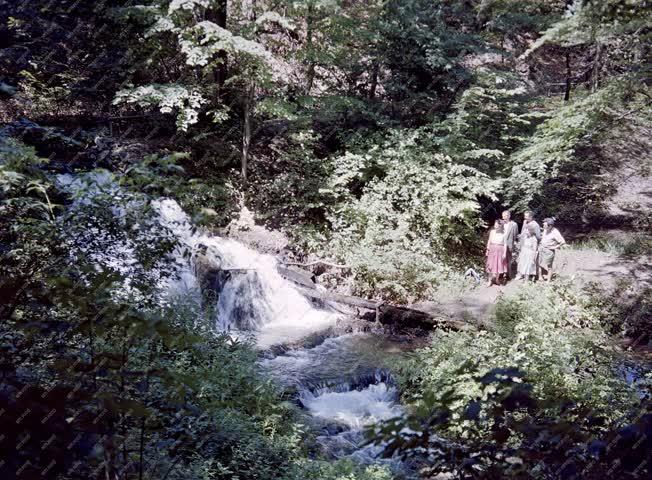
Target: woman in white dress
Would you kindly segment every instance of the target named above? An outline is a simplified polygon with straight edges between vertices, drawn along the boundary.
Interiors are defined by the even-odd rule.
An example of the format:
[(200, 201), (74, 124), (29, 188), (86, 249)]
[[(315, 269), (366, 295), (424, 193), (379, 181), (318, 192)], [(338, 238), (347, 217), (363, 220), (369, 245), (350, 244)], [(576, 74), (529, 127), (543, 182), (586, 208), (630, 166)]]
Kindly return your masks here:
[(521, 280), (531, 280), (537, 276), (537, 258), (538, 242), (534, 225), (528, 225), (522, 233), (523, 237), (521, 241), (521, 248), (519, 253), (517, 271)]

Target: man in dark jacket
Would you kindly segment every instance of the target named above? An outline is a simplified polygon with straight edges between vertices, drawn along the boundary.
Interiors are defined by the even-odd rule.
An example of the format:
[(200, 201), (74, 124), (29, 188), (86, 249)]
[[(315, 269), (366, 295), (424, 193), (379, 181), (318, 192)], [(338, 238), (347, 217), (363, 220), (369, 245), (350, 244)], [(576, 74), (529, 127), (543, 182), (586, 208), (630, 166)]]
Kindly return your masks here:
[(518, 225), (511, 218), (511, 213), (508, 209), (502, 212), (502, 217), (504, 224), (504, 241), (507, 248), (507, 254), (508, 272), (507, 277), (510, 279), (514, 277), (513, 272), (514, 270), (512, 265), (514, 254), (514, 250), (518, 233)]

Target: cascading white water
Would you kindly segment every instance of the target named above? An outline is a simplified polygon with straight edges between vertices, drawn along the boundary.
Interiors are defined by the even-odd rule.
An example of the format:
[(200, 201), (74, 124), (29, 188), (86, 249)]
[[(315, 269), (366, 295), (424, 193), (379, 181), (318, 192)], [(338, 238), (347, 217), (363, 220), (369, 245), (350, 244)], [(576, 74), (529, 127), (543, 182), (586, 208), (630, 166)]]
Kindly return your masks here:
[(296, 387), (299, 392), (298, 400), (311, 414), (323, 433), (316, 438), (325, 454), (336, 458), (351, 457), (365, 463), (385, 462), (398, 467), (397, 460), (379, 460), (382, 446), (360, 446), (364, 441), (363, 430), (367, 427), (387, 419), (403, 415), (404, 411), (398, 401), (399, 395), (387, 368), (401, 353), (401, 344), (383, 336), (366, 333), (352, 333), (326, 339), (314, 347), (292, 350), (280, 355), (262, 360), (261, 367), (283, 385)]
[(323, 434), (316, 437), (324, 453), (335, 458), (352, 458), (364, 464), (383, 463), (395, 470), (403, 470), (405, 466), (398, 458), (383, 459), (381, 455), (384, 449), (383, 445), (363, 445), (365, 441), (364, 430), (391, 419), (403, 416), (405, 411), (398, 401), (399, 397), (398, 391), (393, 384), (379, 379), (380, 375), (376, 375), (375, 383), (357, 386), (347, 382), (328, 387), (313, 389), (300, 389), (299, 398), (301, 403), (322, 426)]
[(395, 403), (398, 395), (395, 387), (380, 382), (376, 384), (372, 384), (362, 389), (351, 389), (346, 385), (333, 388), (327, 387), (313, 391), (306, 390), (300, 393), (300, 401), (315, 417), (340, 423), (352, 429), (357, 429), (402, 415), (402, 408)]
[[(220, 272), (216, 310), (217, 324), (221, 330), (257, 330), (257, 344), (261, 346), (292, 342), (333, 324), (339, 315), (317, 309), (277, 272), (277, 260), (270, 256), (258, 253), (235, 241), (194, 232), (185, 214), (175, 201), (162, 200), (154, 204), (163, 224), (174, 231), (181, 241), (193, 254), (194, 263), (188, 263), (180, 250), (176, 253), (184, 281), (170, 286), (173, 290), (199, 288), (195, 273), (199, 263), (207, 263)], [(365, 463), (376, 462), (383, 447), (373, 446), (361, 447), (365, 427), (403, 414), (396, 388), (378, 375), (364, 385), (353, 385), (344, 381), (332, 386), (309, 388), (309, 384), (325, 380), (321, 366), (327, 364), (338, 373), (353, 376), (360, 373), (358, 366), (368, 370), (378, 359), (364, 354), (359, 347), (368, 346), (372, 352), (385, 356), (396, 346), (383, 345), (369, 340), (369, 336), (352, 334), (329, 339), (310, 349), (301, 349), (261, 361), (261, 366), (283, 383), (295, 385), (299, 391), (299, 401), (317, 420), (326, 425), (337, 426), (338, 433), (318, 436), (318, 440), (326, 452), (335, 457), (349, 456)]]
[[(318, 436), (317, 438), (325, 452), (334, 457), (341, 458), (346, 456), (354, 458), (363, 463), (379, 462), (383, 447), (378, 445), (370, 445), (360, 448), (364, 440), (363, 430), (368, 427), (393, 418), (402, 416), (404, 412), (398, 401), (398, 392), (394, 386), (383, 382), (369, 384), (363, 388), (356, 389), (345, 383), (334, 387), (326, 387), (313, 391), (305, 390), (300, 393), (300, 400), (304, 407), (317, 419), (329, 425), (339, 425), (343, 431)], [(397, 460), (385, 460), (384, 462), (398, 466)]]
[(216, 324), (221, 331), (256, 331), (257, 345), (264, 347), (277, 343), (296, 341), (313, 332), (333, 325), (339, 316), (335, 313), (317, 309), (286, 280), (281, 277), (277, 269), (277, 260), (272, 256), (259, 253), (236, 241), (195, 232), (192, 227), (187, 216), (174, 200), (167, 199), (153, 202), (153, 206), (160, 214), (162, 224), (174, 231), (184, 247), (192, 252), (190, 264), (180, 249), (176, 255), (181, 279), (170, 284), (169, 288), (176, 292), (200, 289), (196, 274), (199, 264), (218, 271), (219, 287), (216, 309)]

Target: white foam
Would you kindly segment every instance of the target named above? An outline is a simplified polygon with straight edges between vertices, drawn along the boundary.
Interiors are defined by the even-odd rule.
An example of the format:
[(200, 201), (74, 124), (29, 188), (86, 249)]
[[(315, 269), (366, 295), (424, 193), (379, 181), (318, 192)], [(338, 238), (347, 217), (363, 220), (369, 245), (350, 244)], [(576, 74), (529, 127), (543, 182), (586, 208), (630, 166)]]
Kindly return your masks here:
[(164, 199), (152, 203), (161, 216), (161, 222), (173, 231), (192, 254), (189, 259), (183, 256), (183, 250), (176, 252), (181, 281), (170, 283), (169, 288), (176, 292), (199, 288), (195, 273), (197, 259), (218, 269), (230, 271), (230, 277), (221, 287), (216, 306), (216, 325), (220, 330), (234, 332), (256, 330), (257, 344), (262, 347), (298, 340), (316, 331), (327, 328), (335, 323), (339, 315), (335, 313), (317, 309), (286, 280), (278, 272), (276, 259), (272, 256), (259, 253), (236, 241), (215, 236), (195, 232), (186, 214), (174, 200)]
[(359, 429), (382, 421), (401, 416), (403, 412), (402, 408), (396, 403), (397, 393), (395, 387), (389, 386), (383, 381), (360, 390), (334, 391), (327, 389), (314, 393), (309, 391), (302, 392), (300, 398), (303, 404), (315, 417), (337, 422), (345, 425), (352, 429)]

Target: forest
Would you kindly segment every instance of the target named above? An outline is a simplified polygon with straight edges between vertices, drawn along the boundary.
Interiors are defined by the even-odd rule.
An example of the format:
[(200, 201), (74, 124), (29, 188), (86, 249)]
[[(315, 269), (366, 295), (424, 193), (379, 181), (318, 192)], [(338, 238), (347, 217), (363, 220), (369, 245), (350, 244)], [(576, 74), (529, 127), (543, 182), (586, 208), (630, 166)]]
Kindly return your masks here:
[(0, 0), (0, 479), (206, 480), (649, 479), (652, 467), (652, 1), (641, 0)]

